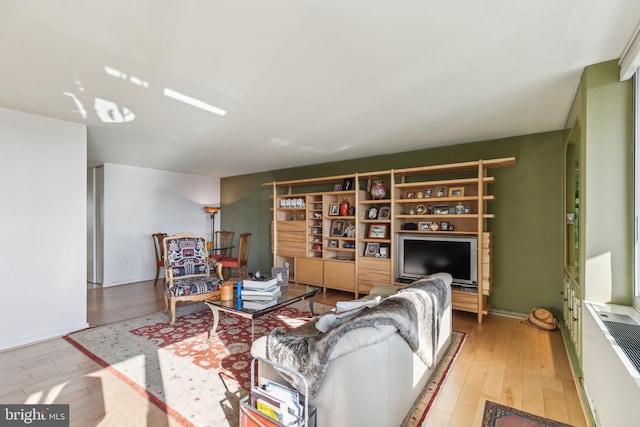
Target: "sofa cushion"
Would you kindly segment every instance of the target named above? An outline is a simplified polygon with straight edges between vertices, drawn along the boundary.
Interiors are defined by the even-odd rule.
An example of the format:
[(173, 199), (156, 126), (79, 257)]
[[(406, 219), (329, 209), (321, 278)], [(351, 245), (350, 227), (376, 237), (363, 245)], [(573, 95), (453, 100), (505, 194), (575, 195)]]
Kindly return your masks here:
[(168, 294), (171, 296), (184, 296), (201, 294), (213, 292), (221, 289), (222, 280), (209, 276), (203, 276), (199, 277), (190, 277), (182, 279), (175, 279), (172, 287), (167, 289)]

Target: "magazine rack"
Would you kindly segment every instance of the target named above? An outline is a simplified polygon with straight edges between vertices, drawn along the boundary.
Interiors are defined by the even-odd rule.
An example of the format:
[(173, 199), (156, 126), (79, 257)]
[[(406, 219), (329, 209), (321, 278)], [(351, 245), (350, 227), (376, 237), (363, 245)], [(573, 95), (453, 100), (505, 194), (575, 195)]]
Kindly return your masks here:
[(240, 400), (240, 406), (239, 423), (240, 427), (316, 427), (316, 408), (309, 404), (308, 399), (308, 384), (305, 378), (298, 372), (282, 366), (260, 357), (254, 357), (251, 362), (251, 384), (252, 388), (256, 386), (256, 365), (257, 361), (271, 365), (292, 375), (302, 379), (304, 386), (304, 395), (299, 397), (299, 403), (303, 408), (302, 416), (296, 417), (296, 421), (286, 425), (278, 422), (258, 411), (251, 400), (251, 395), (246, 396)]

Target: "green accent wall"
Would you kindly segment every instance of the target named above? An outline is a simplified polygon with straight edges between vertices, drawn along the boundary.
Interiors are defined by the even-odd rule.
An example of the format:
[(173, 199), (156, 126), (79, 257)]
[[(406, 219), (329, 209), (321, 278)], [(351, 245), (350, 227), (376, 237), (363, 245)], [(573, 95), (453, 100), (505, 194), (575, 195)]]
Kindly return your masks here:
[(411, 167), (514, 156), (517, 162), (516, 166), (491, 171), (497, 182), (490, 185), (490, 190), (497, 198), (487, 206), (497, 217), (488, 221), (488, 229), (494, 233), (493, 292), (489, 299), (492, 309), (517, 313), (526, 313), (536, 306), (551, 309), (557, 317), (561, 317), (562, 310), (563, 244), (563, 214), (564, 130), (488, 141), (479, 142), (299, 167), (225, 178), (221, 179), (222, 229), (236, 231), (236, 236), (243, 232), (252, 233), (249, 267), (250, 271), (269, 272), (272, 265), (270, 224), (272, 217), (271, 187), (262, 185), (269, 182)]
[[(583, 242), (585, 260), (606, 253), (611, 255), (612, 286), (609, 298), (602, 301), (626, 305), (632, 304), (634, 230), (633, 225), (633, 132), (632, 81), (620, 82), (617, 59), (586, 67), (583, 73), (580, 86), (581, 108), (580, 121), (584, 123), (582, 135), (584, 169), (582, 175), (584, 182), (582, 194), (584, 233)], [(586, 281), (584, 298), (589, 300), (601, 293), (591, 291), (600, 284)]]

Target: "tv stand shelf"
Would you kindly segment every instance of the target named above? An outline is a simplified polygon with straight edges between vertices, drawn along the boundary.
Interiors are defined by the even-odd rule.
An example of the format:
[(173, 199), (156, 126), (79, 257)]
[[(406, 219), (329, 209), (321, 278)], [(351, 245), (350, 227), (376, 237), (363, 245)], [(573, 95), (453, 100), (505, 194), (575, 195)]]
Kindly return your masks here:
[[(454, 309), (477, 313), (478, 323), (488, 312), (492, 281), (491, 267), (492, 259), (491, 234), (487, 230), (487, 221), (494, 218), (487, 205), (495, 198), (488, 190), (489, 185), (495, 182), (495, 177), (489, 175), (489, 170), (515, 165), (515, 157), (503, 158), (315, 178), (267, 183), (273, 190), (273, 266), (281, 266), (287, 261), (290, 265), (290, 281), (353, 292), (356, 298), (369, 292), (374, 286), (393, 284), (401, 288), (408, 284), (398, 280), (398, 235), (439, 236), (461, 239), (471, 237), (477, 238), (477, 281), (480, 288), (475, 292), (457, 289), (452, 289), (452, 305)], [(346, 214), (340, 211), (340, 205), (346, 201), (350, 209)]]

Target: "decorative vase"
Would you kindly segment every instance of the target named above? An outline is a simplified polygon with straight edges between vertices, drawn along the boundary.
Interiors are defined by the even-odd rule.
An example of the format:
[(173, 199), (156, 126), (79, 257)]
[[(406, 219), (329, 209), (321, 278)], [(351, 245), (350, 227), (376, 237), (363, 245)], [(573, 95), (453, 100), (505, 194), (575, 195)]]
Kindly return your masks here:
[(371, 187), (371, 195), (373, 200), (382, 199), (384, 199), (386, 195), (386, 182), (379, 180), (375, 181), (374, 181)]
[(343, 216), (348, 216), (349, 212), (350, 204), (346, 197), (340, 205), (340, 215)]

